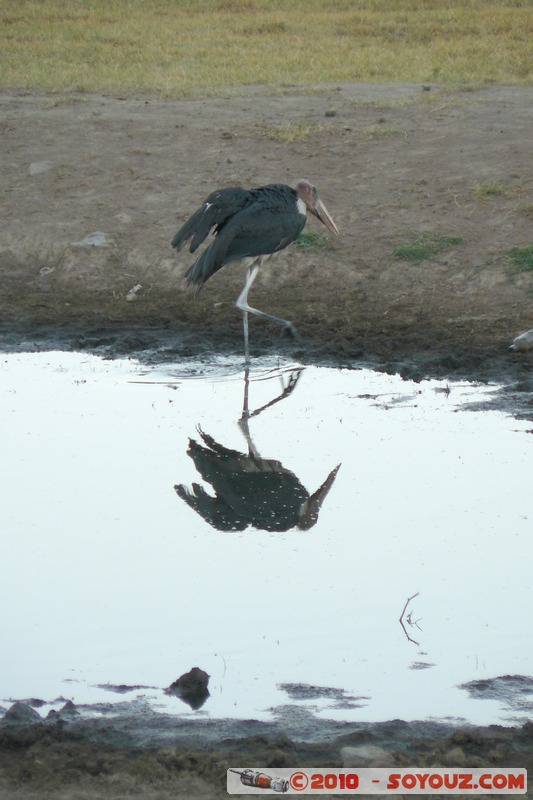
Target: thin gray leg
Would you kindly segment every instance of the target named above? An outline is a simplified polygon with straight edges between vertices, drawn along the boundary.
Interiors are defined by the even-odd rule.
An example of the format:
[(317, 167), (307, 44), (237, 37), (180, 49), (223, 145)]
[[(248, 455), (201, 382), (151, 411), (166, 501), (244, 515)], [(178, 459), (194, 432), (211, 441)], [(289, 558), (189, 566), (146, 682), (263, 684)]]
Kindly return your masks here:
[(243, 319), (244, 348), (245, 354), (245, 368), (248, 369), (250, 364), (249, 336), (248, 315), (248, 311), (242, 311)]
[[(259, 264), (254, 264), (248, 271), (247, 277), (243, 289), (236, 302), (236, 306), (240, 309), (243, 314), (251, 313), (279, 324), (288, 329), (295, 339), (300, 338), (295, 327), (291, 321), (270, 314), (252, 307), (248, 303), (248, 294), (258, 272)], [(246, 346), (246, 340), (247, 332), (245, 335), (245, 348)]]
[(247, 306), (247, 296), (250, 288), (254, 281), (258, 271), (259, 264), (253, 264), (248, 269), (244, 287), (236, 302), (236, 306), (241, 310), (243, 317), (243, 330), (244, 338), (245, 360), (245, 366), (249, 367), (250, 361), (249, 338), (248, 309), (239, 304), (244, 297), (244, 306)]
[(250, 372), (247, 364), (244, 371), (244, 390), (242, 414), (238, 424), (247, 442), (249, 455), (253, 458), (260, 459), (260, 456), (252, 440), (249, 428), (249, 420), (250, 416), (249, 407), (249, 380)]

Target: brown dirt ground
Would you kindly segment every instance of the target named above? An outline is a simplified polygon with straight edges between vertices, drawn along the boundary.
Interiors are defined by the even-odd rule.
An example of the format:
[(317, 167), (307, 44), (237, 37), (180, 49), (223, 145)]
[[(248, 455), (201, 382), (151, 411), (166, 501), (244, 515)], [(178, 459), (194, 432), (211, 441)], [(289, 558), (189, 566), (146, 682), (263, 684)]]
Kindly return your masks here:
[[(508, 354), (507, 347), (516, 335), (533, 326), (533, 272), (514, 272), (506, 252), (532, 243), (531, 132), (533, 128), (533, 89), (497, 86), (471, 91), (443, 91), (435, 87), (351, 84), (275, 90), (251, 87), (216, 98), (168, 102), (140, 97), (0, 95), (3, 178), (0, 196), (0, 349), (83, 348), (114, 354), (149, 352), (158, 359), (241, 349), (241, 322), (233, 304), (242, 284), (242, 268), (229, 267), (216, 274), (195, 302), (182, 277), (192, 258), (186, 251), (175, 255), (169, 245), (175, 230), (213, 188), (235, 184), (292, 183), (304, 176), (315, 182), (343, 235), (329, 250), (308, 251), (294, 246), (264, 266), (250, 297), (257, 306), (293, 320), (306, 342), (303, 346), (279, 338), (270, 325), (253, 320), (252, 347), (254, 354), (278, 351), (309, 361), (355, 365), (363, 362), (415, 376), (439, 374), (510, 380), (531, 390), (533, 354)], [(0, 733), (0, 798), (37, 799), (223, 797), (225, 768), (242, 762), (276, 766), (337, 764), (340, 744), (382, 741), (373, 729), (318, 752), (282, 738), (259, 737), (194, 751), (171, 742), (165, 748), (133, 747), (89, 733), (39, 725)], [(520, 729), (466, 729), (414, 741), (405, 730), (395, 749), (398, 764), (442, 764), (448, 751), (460, 745), (470, 765), (533, 766), (531, 725)], [(462, 242), (417, 265), (393, 258), (393, 247), (423, 232), (461, 237)], [(269, 128), (305, 121), (315, 124), (306, 140), (287, 144), (272, 137)], [(103, 231), (113, 241), (109, 246), (86, 248), (75, 244), (94, 231)], [(490, 182), (502, 186), (481, 200), (472, 187)], [(129, 289), (142, 284), (134, 302), (125, 301)], [(319, 232), (319, 223), (313, 220), (308, 227)]]
[[(361, 359), (412, 374), (464, 372), (479, 377), (519, 377), (530, 373), (533, 355), (509, 355), (506, 348), (516, 335), (533, 326), (533, 273), (514, 271), (506, 252), (532, 243), (531, 131), (533, 127), (533, 88), (497, 86), (464, 92), (410, 85), (346, 84), (338, 86), (288, 87), (275, 91), (251, 87), (216, 98), (167, 102), (133, 97), (0, 95), (4, 179), (1, 193), (0, 272), (0, 348), (17, 347), (22, 339), (38, 346), (107, 347), (114, 353), (150, 348), (179, 355), (241, 349), (241, 320), (233, 304), (242, 284), (243, 267), (227, 267), (211, 279), (196, 302), (182, 277), (194, 258), (186, 250), (175, 255), (169, 243), (176, 229), (214, 188), (235, 184), (254, 185), (309, 177), (316, 185), (343, 234), (330, 250), (307, 251), (293, 246), (264, 266), (250, 296), (255, 305), (293, 320), (305, 340), (304, 347), (282, 340), (270, 324), (253, 319), (252, 352), (282, 351), (308, 361), (328, 360), (349, 365)], [(392, 249), (414, 234), (429, 233), (461, 237), (463, 242), (417, 264), (395, 259)], [(314, 125), (306, 140), (287, 144), (272, 137), (271, 128), (304, 122)], [(105, 232), (113, 242), (109, 247), (81, 247), (74, 244), (96, 230)], [(500, 189), (476, 199), (474, 185), (500, 184)], [(134, 302), (126, 302), (126, 294), (135, 284), (143, 285)], [(323, 227), (314, 219), (307, 228), (318, 232)]]

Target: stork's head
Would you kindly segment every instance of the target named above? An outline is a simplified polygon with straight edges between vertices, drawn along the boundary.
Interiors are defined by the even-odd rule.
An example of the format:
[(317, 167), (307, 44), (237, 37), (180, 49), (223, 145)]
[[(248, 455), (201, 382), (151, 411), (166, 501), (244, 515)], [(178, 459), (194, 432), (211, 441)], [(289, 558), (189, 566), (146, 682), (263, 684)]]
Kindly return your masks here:
[(306, 180), (300, 180), (296, 186), (296, 191), (299, 197), (304, 203), (308, 211), (318, 218), (334, 235), (339, 236), (339, 231), (334, 221), (319, 197), (316, 188)]

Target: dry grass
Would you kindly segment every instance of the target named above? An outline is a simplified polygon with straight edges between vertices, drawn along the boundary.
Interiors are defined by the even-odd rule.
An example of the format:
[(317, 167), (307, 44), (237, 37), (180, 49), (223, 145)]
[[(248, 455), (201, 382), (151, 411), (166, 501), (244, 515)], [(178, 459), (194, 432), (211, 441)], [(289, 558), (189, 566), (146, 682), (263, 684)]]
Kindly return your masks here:
[(312, 133), (320, 131), (322, 127), (313, 121), (302, 120), (297, 122), (280, 124), (265, 129), (265, 135), (284, 144), (290, 144), (296, 142), (307, 141)]
[(531, 9), (529, 0), (368, 0), (202, 0), (193, 4), (182, 0), (114, 0), (0, 0), (0, 87), (55, 92), (100, 91), (113, 93), (141, 91), (175, 97), (215, 93), (227, 86), (249, 84), (312, 83), (326, 81), (418, 81), (478, 85), (491, 81), (526, 85), (531, 79)]
[(401, 134), (405, 136), (407, 135), (402, 129), (382, 123), (359, 129), (358, 134), (361, 138), (366, 139), (385, 137), (396, 134)]

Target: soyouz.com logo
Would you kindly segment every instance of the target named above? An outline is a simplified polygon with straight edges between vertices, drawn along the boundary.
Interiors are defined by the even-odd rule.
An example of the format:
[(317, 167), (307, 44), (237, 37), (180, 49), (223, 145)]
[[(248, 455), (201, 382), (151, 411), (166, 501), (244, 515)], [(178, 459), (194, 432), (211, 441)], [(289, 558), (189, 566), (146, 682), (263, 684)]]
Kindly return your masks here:
[(303, 768), (299, 769), (233, 768), (227, 770), (227, 790), (229, 794), (283, 794), (288, 792), (303, 794), (374, 794), (385, 795), (389, 794), (421, 795), (441, 794), (480, 795), (524, 795), (527, 790), (527, 773), (526, 769), (498, 768), (453, 769), (447, 768), (411, 768), (377, 769)]

